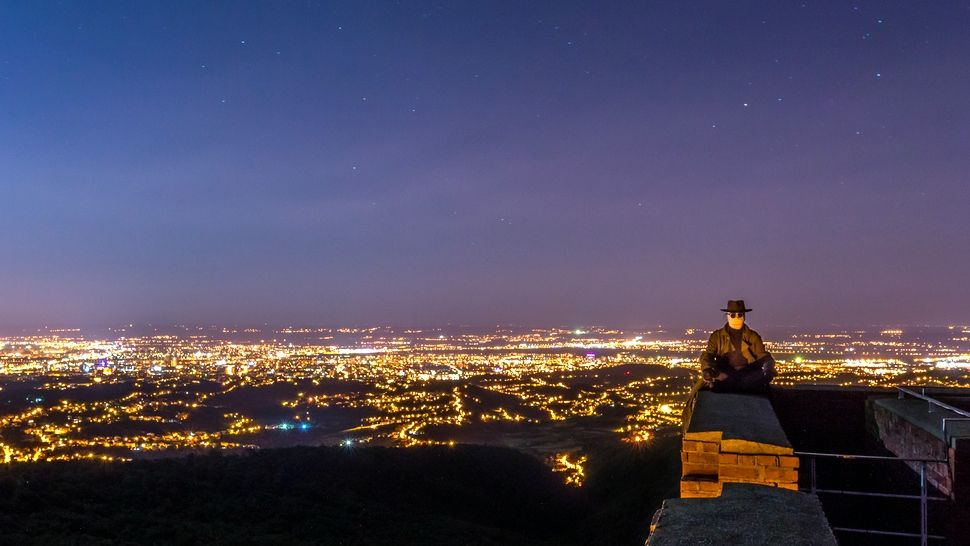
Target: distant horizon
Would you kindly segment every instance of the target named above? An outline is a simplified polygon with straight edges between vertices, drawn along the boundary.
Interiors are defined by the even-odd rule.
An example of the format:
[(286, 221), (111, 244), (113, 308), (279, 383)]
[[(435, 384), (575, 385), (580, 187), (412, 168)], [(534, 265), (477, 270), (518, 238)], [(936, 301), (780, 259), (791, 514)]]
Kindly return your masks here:
[[(354, 329), (358, 330), (379, 329), (430, 331), (454, 329), (462, 329), (477, 332), (492, 332), (498, 329), (533, 329), (574, 331), (588, 329), (617, 330), (623, 332), (657, 332), (674, 333), (693, 329), (698, 333), (713, 331), (723, 325), (725, 321), (713, 321), (708, 324), (683, 325), (673, 324), (636, 325), (586, 324), (533, 324), (503, 323), (491, 325), (459, 324), (444, 323), (428, 325), (361, 324), (239, 323), (220, 324), (216, 323), (132, 323), (86, 326), (55, 325), (10, 327), (0, 326), (0, 336), (41, 332), (89, 334), (99, 332), (121, 332), (130, 331), (141, 332), (147, 329), (170, 330), (223, 329), (228, 328), (236, 330), (255, 329), (260, 331), (286, 329), (318, 329), (323, 330)], [(842, 324), (814, 325), (749, 323), (749, 327), (759, 330), (801, 330), (812, 333), (839, 331), (897, 328), (960, 329), (970, 328), (970, 321), (963, 323), (935, 324), (921, 323)]]

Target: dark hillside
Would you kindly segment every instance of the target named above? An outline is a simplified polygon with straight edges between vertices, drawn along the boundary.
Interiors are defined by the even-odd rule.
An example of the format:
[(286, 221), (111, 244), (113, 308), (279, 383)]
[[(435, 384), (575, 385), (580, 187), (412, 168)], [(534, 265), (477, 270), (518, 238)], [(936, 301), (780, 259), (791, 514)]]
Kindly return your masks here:
[(578, 490), (569, 486), (537, 460), (510, 449), (480, 446), (435, 447), (402, 449), (321, 447), (262, 450), (242, 455), (211, 454), (126, 463), (75, 462), (9, 465), (0, 469), (0, 531), (6, 544), (429, 544), (636, 544), (643, 541), (650, 515), (669, 492), (669, 480), (676, 484), (677, 451), (664, 455), (677, 441), (658, 442), (659, 449), (636, 449), (619, 444), (604, 448), (590, 468), (589, 486)]

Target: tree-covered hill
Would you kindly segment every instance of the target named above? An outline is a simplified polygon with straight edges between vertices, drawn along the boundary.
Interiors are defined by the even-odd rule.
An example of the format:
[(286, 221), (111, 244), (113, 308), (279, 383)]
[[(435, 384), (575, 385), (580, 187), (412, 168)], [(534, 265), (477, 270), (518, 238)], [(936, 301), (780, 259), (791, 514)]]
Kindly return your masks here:
[(614, 444), (591, 456), (588, 485), (578, 489), (567, 486), (541, 462), (511, 449), (467, 445), (398, 449), (371, 447), (306, 447), (255, 451), (244, 455), (211, 454), (124, 463), (75, 462), (10, 465), (0, 468), (0, 530), (4, 543), (29, 544), (600, 544), (642, 543), (652, 511), (676, 488), (677, 442), (660, 439), (647, 449)]

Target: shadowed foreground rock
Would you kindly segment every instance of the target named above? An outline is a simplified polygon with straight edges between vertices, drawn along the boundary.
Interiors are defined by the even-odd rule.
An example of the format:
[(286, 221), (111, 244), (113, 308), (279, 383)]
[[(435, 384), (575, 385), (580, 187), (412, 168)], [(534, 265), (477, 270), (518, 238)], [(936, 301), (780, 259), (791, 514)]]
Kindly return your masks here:
[(694, 545), (760, 545), (835, 546), (837, 542), (824, 516), (820, 503), (815, 496), (779, 488), (752, 484), (730, 483), (724, 485), (722, 496), (715, 498), (671, 499), (664, 502), (654, 530), (647, 542), (648, 546)]

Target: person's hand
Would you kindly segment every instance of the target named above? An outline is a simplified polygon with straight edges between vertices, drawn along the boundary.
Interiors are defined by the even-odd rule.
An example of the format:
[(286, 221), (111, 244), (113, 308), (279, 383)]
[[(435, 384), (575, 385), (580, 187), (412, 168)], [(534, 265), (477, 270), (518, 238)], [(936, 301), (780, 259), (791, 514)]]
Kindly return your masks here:
[(724, 372), (720, 372), (719, 375), (713, 378), (714, 381), (720, 381), (724, 380), (728, 378), (728, 375)]

